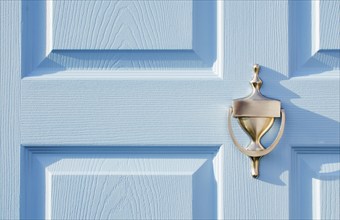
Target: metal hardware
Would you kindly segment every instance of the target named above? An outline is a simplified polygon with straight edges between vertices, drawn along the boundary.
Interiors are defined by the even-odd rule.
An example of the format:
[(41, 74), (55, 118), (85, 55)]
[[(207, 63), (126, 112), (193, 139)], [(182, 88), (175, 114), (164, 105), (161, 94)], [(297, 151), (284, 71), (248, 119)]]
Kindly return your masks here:
[[(270, 153), (277, 145), (282, 137), (285, 125), (285, 113), (284, 109), (281, 109), (281, 102), (278, 100), (268, 98), (262, 95), (260, 91), (262, 85), (262, 81), (259, 77), (260, 66), (256, 63), (253, 68), (254, 72), (253, 78), (250, 82), (252, 88), (252, 92), (248, 97), (233, 100), (233, 106), (230, 108), (228, 118), (228, 127), (230, 135), (234, 143), (240, 151), (250, 157), (251, 161), (251, 173), (254, 178), (257, 178), (259, 174), (259, 161), (261, 157)], [(251, 139), (250, 143), (246, 148), (241, 146), (237, 140), (232, 129), (231, 120), (231, 116), (238, 119), (239, 124)], [(271, 128), (274, 122), (275, 118), (281, 118), (281, 125), (277, 136), (272, 144), (267, 148), (263, 147), (261, 143), (261, 139), (266, 132)]]

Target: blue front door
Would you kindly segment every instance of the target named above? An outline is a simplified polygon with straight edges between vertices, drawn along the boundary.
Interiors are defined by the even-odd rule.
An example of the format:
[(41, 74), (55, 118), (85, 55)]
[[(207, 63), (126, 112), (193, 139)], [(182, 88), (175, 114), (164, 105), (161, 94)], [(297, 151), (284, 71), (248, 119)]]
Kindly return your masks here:
[[(339, 1), (226, 1), (208, 0), (106, 1), (102, 0), (74, 1), (49, 0), (37, 1), (0, 1), (0, 54), (0, 101), (1, 105), (0, 138), (0, 218), (5, 219), (249, 219), (338, 219), (340, 215), (339, 184), (340, 161), (339, 156), (339, 65), (340, 60), (339, 23)], [(280, 143), (272, 153), (261, 159), (259, 179), (250, 176), (250, 160), (238, 151), (228, 135), (227, 116), (232, 100), (247, 95), (250, 90), (248, 83), (251, 77), (253, 63), (261, 64), (260, 76), (264, 82), (263, 94), (281, 100), (287, 119), (285, 133)], [(264, 138), (263, 143), (267, 147), (276, 135), (279, 125), (278, 121)], [(249, 140), (235, 123), (235, 133), (241, 144), (246, 145)]]

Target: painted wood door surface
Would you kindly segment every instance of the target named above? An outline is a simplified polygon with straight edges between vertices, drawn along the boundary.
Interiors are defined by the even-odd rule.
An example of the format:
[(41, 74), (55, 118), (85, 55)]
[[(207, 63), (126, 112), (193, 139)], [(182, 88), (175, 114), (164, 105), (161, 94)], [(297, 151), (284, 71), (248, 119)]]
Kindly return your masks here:
[[(339, 122), (340, 2), (316, 0), (296, 1), (239, 1), (199, 0), (109, 1), (95, 0), (77, 1), (45, 0), (37, 1), (1, 0), (0, 5), (0, 113), (0, 219), (229, 219), (339, 219), (340, 195)], [(287, 119), (285, 133), (278, 147), (270, 154), (261, 159), (259, 179), (250, 176), (250, 160), (239, 152), (229, 137), (227, 129), (227, 113), (232, 100), (249, 94), (253, 63), (262, 65), (260, 76), (264, 82), (263, 94), (281, 100)], [(266, 146), (273, 140), (280, 124), (279, 119), (263, 141)], [(244, 146), (249, 140), (235, 122), (236, 136)]]

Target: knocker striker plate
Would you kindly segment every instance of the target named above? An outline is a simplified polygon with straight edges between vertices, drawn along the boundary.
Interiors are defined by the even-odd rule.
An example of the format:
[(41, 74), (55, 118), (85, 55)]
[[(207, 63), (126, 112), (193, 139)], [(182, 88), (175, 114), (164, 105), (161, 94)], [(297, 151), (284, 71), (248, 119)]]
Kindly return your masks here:
[[(252, 164), (252, 177), (258, 177), (259, 161), (260, 158), (270, 153), (278, 144), (283, 134), (285, 123), (285, 113), (283, 109), (281, 109), (281, 102), (278, 100), (267, 98), (261, 94), (260, 89), (262, 85), (262, 81), (258, 76), (260, 68), (257, 64), (254, 67), (254, 75), (250, 83), (253, 89), (251, 94), (244, 98), (233, 100), (233, 107), (230, 107), (228, 119), (228, 127), (230, 135), (234, 143), (241, 152), (250, 157)], [(267, 148), (261, 145), (261, 139), (266, 132), (271, 128), (274, 122), (275, 118), (281, 118), (281, 125), (277, 136), (273, 143)], [(250, 144), (246, 147), (241, 146), (234, 135), (231, 122), (231, 115), (238, 120), (240, 126), (251, 139)]]

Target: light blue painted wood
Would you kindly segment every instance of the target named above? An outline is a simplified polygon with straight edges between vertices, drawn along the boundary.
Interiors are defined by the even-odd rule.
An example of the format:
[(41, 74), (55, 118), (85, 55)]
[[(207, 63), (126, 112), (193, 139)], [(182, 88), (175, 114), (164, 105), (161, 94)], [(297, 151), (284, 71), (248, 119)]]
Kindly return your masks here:
[(291, 218), (298, 219), (338, 219), (340, 214), (339, 206), (340, 202), (339, 196), (340, 190), (340, 152), (339, 145), (335, 147), (294, 147), (292, 151), (292, 177), (291, 182), (292, 188), (291, 195), (292, 199), (291, 204)]
[[(339, 200), (333, 197), (338, 191), (339, 114), (339, 55), (338, 38), (333, 34), (340, 31), (336, 23), (338, 2), (332, 1), (194, 1), (23, 1), (1, 2), (1, 112), (0, 179), (1, 189), (0, 216), (5, 219), (36, 217), (71, 218), (154, 218), (284, 219), (305, 216), (317, 218), (334, 218), (339, 212)], [(264, 82), (263, 94), (281, 100), (287, 114), (286, 131), (277, 149), (261, 160), (259, 180), (251, 178), (249, 160), (234, 147), (227, 133), (227, 111), (232, 99), (247, 95), (251, 89), (248, 84), (253, 63), (258, 63), (263, 67), (260, 75)], [(249, 141), (235, 121), (236, 135), (244, 146)], [(264, 141), (268, 145), (275, 136), (279, 125), (278, 121)], [(114, 25), (122, 23), (136, 33), (135, 38)], [(117, 7), (137, 17), (136, 23), (125, 13), (118, 17)], [(122, 48), (111, 34), (127, 42)], [(165, 175), (139, 174), (156, 171)], [(118, 198), (129, 198), (121, 203)], [(319, 29), (315, 29), (314, 23), (319, 24)], [(171, 204), (171, 211), (164, 203)], [(188, 176), (179, 174), (188, 171)], [(123, 185), (118, 184), (120, 178)]]
[(21, 64), (21, 40), (20, 35), (21, 31), (20, 22), (21, 18), (19, 1), (0, 1), (0, 219), (18, 219), (20, 215), (19, 211), (20, 205), (20, 124), (20, 94)]
[[(23, 47), (24, 59), (24, 76), (56, 74), (61, 75), (65, 71), (80, 70), (83, 76), (93, 75), (97, 77), (100, 73), (88, 73), (88, 70), (109, 71), (112, 76), (118, 70), (122, 71), (161, 70), (166, 75), (168, 70), (179, 71), (184, 71), (188, 69), (192, 71), (198, 71), (203, 70), (212, 72), (212, 67), (216, 59), (216, 1), (103, 1), (23, 1), (23, 38), (25, 43)], [(207, 32), (212, 34), (203, 34)]]
[(332, 25), (338, 23), (340, 18), (340, 14), (338, 13), (340, 9), (340, 2), (338, 1), (317, 1), (312, 4), (316, 4), (315, 7), (316, 13), (319, 13), (319, 32), (318, 30), (319, 38), (319, 45), (320, 49), (329, 50), (338, 50), (338, 53), (340, 53), (339, 28), (339, 27)]
[(106, 50), (111, 49), (136, 50), (155, 50), (172, 49), (176, 50), (181, 49), (191, 49), (193, 38), (193, 24), (192, 20), (193, 12), (193, 1), (108, 1), (101, 0), (97, 1), (53, 1), (51, 7), (53, 8), (52, 29), (53, 49), (66, 50), (74, 49), (78, 50), (81, 49)]
[(26, 202), (22, 218), (45, 219), (132, 219), (190, 219), (194, 218), (213, 219), (217, 217), (217, 208), (216, 203), (219, 192), (217, 190), (217, 181), (219, 177), (215, 173), (216, 169), (220, 169), (220, 163), (214, 162), (219, 147), (210, 146), (206, 147), (188, 147), (184, 146), (178, 147), (173, 146), (167, 147), (126, 147), (24, 147), (25, 198)]
[(292, 1), (289, 5), (289, 29), (290, 43), (289, 47), (290, 55), (289, 61), (290, 65), (290, 71), (292, 76), (314, 75), (316, 74), (329, 75), (333, 75), (337, 76), (340, 68), (340, 55), (339, 28), (333, 25), (339, 21), (340, 17), (339, 13), (335, 13), (340, 9), (340, 3), (337, 1)]
[(34, 71), (43, 74), (57, 72), (61, 72), (66, 70), (73, 71), (71, 70), (83, 71), (90, 70), (95, 71), (108, 70), (112, 71), (127, 70), (125, 71), (152, 70), (165, 71), (170, 69), (181, 70), (189, 69), (193, 70), (205, 69), (210, 70), (213, 64), (214, 63), (208, 63), (200, 57), (198, 55), (195, 51), (191, 50), (53, 50), (39, 65), (32, 73), (27, 73), (34, 76)]

